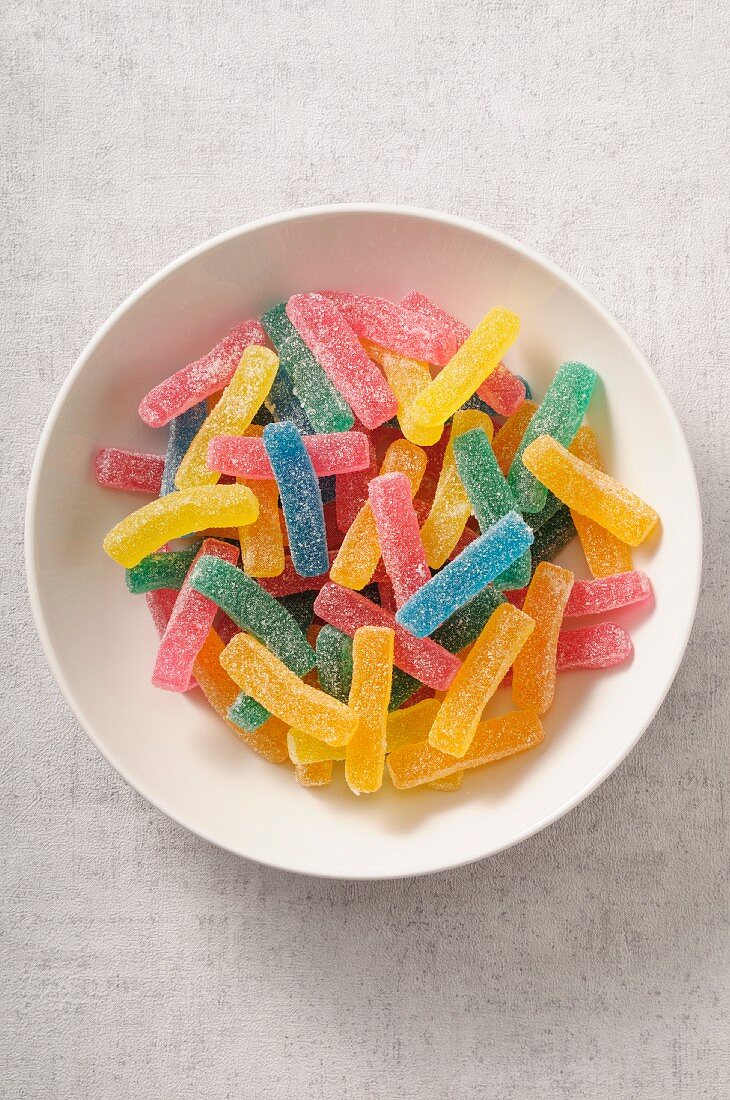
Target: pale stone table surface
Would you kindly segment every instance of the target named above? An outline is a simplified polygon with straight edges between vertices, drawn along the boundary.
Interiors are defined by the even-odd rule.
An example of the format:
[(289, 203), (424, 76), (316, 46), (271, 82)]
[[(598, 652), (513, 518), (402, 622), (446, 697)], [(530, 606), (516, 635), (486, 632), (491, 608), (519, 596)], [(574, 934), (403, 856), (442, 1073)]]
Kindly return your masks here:
[[(730, 1095), (726, 780), (728, 772), (728, 489), (727, 7), (719, 0), (544, 0), (365, 0), (272, 0), (268, 3), (177, 0), (7, 0), (0, 15), (2, 158), (2, 559), (2, 945), (0, 1095), (15, 1098), (378, 1098), (698, 1098)], [(299, 878), (243, 862), (190, 835), (142, 801), (109, 767), (79, 728), (51, 677), (32, 626), (23, 577), (22, 523), (28, 474), (38, 436), (59, 385), (88, 338), (128, 293), (181, 251), (227, 228), (286, 208), (339, 201), (390, 201), (430, 207), (478, 219), (536, 248), (570, 272), (616, 315), (647, 354), (679, 414), (696, 464), (703, 499), (706, 560), (697, 622), (677, 681), (647, 734), (614, 775), (574, 812), (533, 839), (484, 863), (418, 880), (356, 885)]]

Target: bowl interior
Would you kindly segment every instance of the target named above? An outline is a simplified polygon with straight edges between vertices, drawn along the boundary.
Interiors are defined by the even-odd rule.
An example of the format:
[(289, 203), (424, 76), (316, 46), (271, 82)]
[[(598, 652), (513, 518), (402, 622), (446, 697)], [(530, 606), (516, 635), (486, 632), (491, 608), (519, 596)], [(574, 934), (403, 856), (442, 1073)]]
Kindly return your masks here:
[[(156, 806), (196, 833), (249, 858), (301, 872), (344, 877), (383, 877), (431, 871), (482, 857), (530, 834), (572, 806), (612, 770), (638, 738), (661, 703), (679, 664), (692, 623), (700, 571), (700, 521), (694, 472), (677, 420), (647, 364), (617, 324), (567, 277), (521, 247), (474, 225), (421, 212), (378, 208), (334, 208), (297, 213), (239, 229), (182, 258), (148, 283), (117, 311), (83, 354), (56, 403), (39, 448), (29, 497), (28, 570), (35, 615), (54, 673), (81, 723), (114, 767)], [(521, 316), (521, 336), (506, 360), (541, 396), (556, 367), (566, 359), (584, 359), (601, 375), (589, 420), (598, 431), (608, 468), (660, 511), (663, 529), (635, 554), (635, 564), (649, 572), (655, 588), (655, 607), (613, 613), (631, 634), (636, 651), (632, 663), (607, 673), (575, 672), (561, 675), (556, 703), (545, 720), (546, 739), (537, 751), (468, 775), (460, 793), (394, 792), (387, 783), (377, 796), (354, 799), (339, 776), (329, 788), (305, 791), (296, 785), (288, 768), (270, 766), (245, 749), (200, 699), (157, 691), (148, 683), (157, 638), (143, 598), (128, 595), (121, 570), (100, 549), (104, 533), (144, 498), (102, 490), (92, 479), (92, 455), (102, 444), (164, 453), (166, 435), (145, 428), (135, 412), (141, 397), (153, 384), (209, 348), (227, 329), (295, 292), (326, 287), (373, 293), (396, 299), (416, 287), (471, 325), (497, 303)], [(578, 552), (563, 555), (587, 576)], [(495, 700), (494, 708), (509, 709), (507, 697)]]

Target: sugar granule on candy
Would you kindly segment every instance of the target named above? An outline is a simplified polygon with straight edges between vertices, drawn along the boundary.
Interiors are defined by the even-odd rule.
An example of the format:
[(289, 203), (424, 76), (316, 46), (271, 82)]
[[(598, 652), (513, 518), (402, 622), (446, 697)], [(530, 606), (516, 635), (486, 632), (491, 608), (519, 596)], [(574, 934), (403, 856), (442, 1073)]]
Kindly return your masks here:
[(603, 669), (613, 667), (630, 659), (633, 653), (633, 647), (631, 639), (624, 629), (615, 623), (603, 622), (595, 625), (571, 630), (561, 630), (558, 639), (556, 657), (556, 667), (559, 672), (575, 669)]
[(361, 509), (367, 500), (367, 489), (369, 482), (378, 472), (378, 461), (375, 447), (370, 436), (368, 448), (368, 465), (362, 470), (336, 476), (336, 492), (335, 505), (337, 526), (343, 534), (347, 532)]
[(270, 712), (253, 698), (244, 692), (240, 692), (236, 695), (227, 712), (228, 719), (237, 729), (241, 729), (247, 732), (254, 732), (263, 726), (271, 716)]
[(180, 464), (205, 420), (207, 416), (207, 407), (205, 401), (201, 401), (172, 419), (169, 424), (169, 432), (160, 495), (166, 495), (175, 490), (175, 480)]
[(291, 558), (297, 572), (304, 576), (318, 576), (329, 570), (329, 560), (320, 487), (310, 458), (304, 444), (302, 435), (291, 422), (282, 422), (266, 426), (264, 430), (264, 445), (275, 476), (279, 491), (288, 536)]
[(279, 603), (296, 621), (301, 629), (305, 634), (313, 624), (314, 616), (314, 603), (316, 596), (316, 592), (301, 592), (279, 598)]
[(557, 643), (564, 612), (574, 581), (573, 572), (543, 561), (538, 566), (527, 592), (522, 611), (534, 621), (536, 627), (514, 660), (512, 691), (514, 703), (521, 708), (534, 708), (538, 714), (544, 714), (552, 704), (555, 692)]
[(159, 495), (164, 469), (164, 458), (158, 455), (144, 454), (113, 448), (102, 448), (97, 453), (94, 466), (96, 480), (102, 487)]
[(144, 558), (134, 567), (126, 570), (126, 581), (129, 591), (134, 594), (141, 594), (163, 589), (179, 591), (202, 543), (198, 542), (189, 548), (178, 551), (162, 551), (153, 553)]
[(248, 484), (258, 502), (259, 510), (257, 518), (254, 522), (239, 529), (239, 536), (243, 569), (249, 576), (258, 578), (279, 576), (283, 573), (285, 566), (285, 555), (279, 503), (278, 487), (275, 481), (255, 481)]
[(498, 464), (504, 476), (507, 477), (521, 440), (528, 424), (537, 408), (537, 404), (528, 398), (520, 406), (495, 433), (493, 441), (493, 447)]
[(299, 400), (294, 394), (290, 380), (283, 368), (280, 365), (270, 389), (264, 400), (264, 406), (270, 414), (269, 422), (284, 421), (292, 421), (303, 435), (313, 434), (315, 430)]
[(289, 729), (287, 737), (287, 745), (289, 757), (293, 764), (302, 766), (330, 761), (344, 761), (346, 752), (346, 746), (331, 746), (296, 729)]
[[(598, 577), (628, 572), (634, 567), (630, 547), (593, 520), (576, 512), (570, 511), (590, 570), (593, 576)], [(578, 431), (569, 449), (571, 454), (599, 470), (604, 471), (601, 455), (596, 436), (591, 427), (583, 426)]]
[(306, 787), (319, 787), (327, 785), (332, 781), (333, 767), (332, 761), (320, 761), (320, 762), (294, 766), (294, 773), (296, 782), (301, 786)]
[(508, 481), (520, 512), (538, 513), (544, 506), (547, 496), (547, 489), (526, 466), (523, 460), (525, 450), (541, 435), (551, 436), (566, 447), (571, 443), (589, 406), (597, 378), (595, 371), (580, 362), (569, 361), (564, 363), (558, 368), (542, 401), (527, 425), (517, 448), (508, 476)]
[(533, 574), (538, 565), (544, 561), (552, 561), (572, 540), (576, 535), (576, 529), (569, 510), (566, 506), (561, 506), (550, 519), (535, 531), (531, 553)]
[(394, 630), (376, 626), (365, 626), (356, 630), (353, 641), (353, 671), (348, 706), (359, 719), (357, 728), (346, 746), (345, 763), (345, 776), (349, 787), (355, 794), (372, 793), (381, 788), (384, 770), (386, 743), (386, 722), (391, 689), (394, 647)]
[(441, 704), (435, 699), (431, 698), (404, 709), (389, 713), (386, 724), (386, 751), (389, 753), (405, 744), (426, 739)]
[(420, 535), (418, 520), (412, 501), (411, 485), (405, 474), (391, 473), (373, 479), (369, 487), (369, 499), (373, 512), (381, 553), (393, 590), (396, 606), (400, 606), (431, 577)]
[[(351, 473), (367, 469), (370, 462), (370, 446), (368, 438), (363, 432), (344, 431), (339, 433), (315, 434), (302, 437), (304, 445), (311, 460), (317, 478), (322, 479), (330, 475)], [(212, 438), (208, 450), (208, 465), (213, 470), (248, 480), (264, 480), (273, 478), (274, 474), (262, 440), (252, 435), (225, 435)]]
[(299, 335), (286, 314), (286, 303), (281, 303), (262, 315), (261, 321), (279, 356), (281, 368), (288, 378), (294, 395), (300, 403), (308, 420), (317, 433), (344, 432), (352, 428), (354, 420), (353, 414), (348, 404), (333, 384), (309, 348)]
[(505, 602), (505, 597), (491, 585), (487, 585), (484, 589), (451, 615), (444, 623), (435, 630), (432, 639), (452, 653), (458, 653), (475, 641), (496, 609)]
[(361, 340), (362, 345), (368, 356), (382, 369), (386, 379), (397, 400), (397, 421), (404, 436), (413, 443), (422, 446), (431, 446), (437, 443), (442, 433), (442, 429), (438, 427), (425, 427), (413, 422), (409, 412), (410, 406), (415, 399), (430, 383), (431, 375), (428, 363), (403, 356), (368, 340)]
[(215, 526), (242, 526), (255, 520), (258, 513), (258, 502), (247, 487), (239, 485), (214, 485), (176, 492), (149, 503), (127, 516), (108, 533), (103, 542), (104, 551), (126, 569), (134, 567), (146, 556), (168, 542), (192, 532)]
[(319, 633), (316, 644), (316, 656), (319, 681), (322, 689), (345, 704), (348, 700), (352, 675), (352, 639), (341, 631), (325, 623)]
[[(564, 610), (564, 619), (604, 613), (647, 601), (652, 595), (652, 587), (650, 579), (644, 572), (633, 571), (589, 580), (575, 580), (569, 598)], [(508, 599), (517, 606), (521, 606), (526, 594), (526, 589), (507, 593)]]
[(533, 540), (532, 531), (515, 512), (510, 512), (463, 550), (459, 556), (451, 561), (412, 597), (397, 613), (395, 620), (417, 637), (425, 638), (506, 569), (529, 548)]
[(394, 417), (398, 408), (395, 396), (380, 372), (366, 355), (355, 334), (335, 305), (321, 295), (309, 294), (291, 296), (286, 307), (287, 315), (328, 376), (348, 403), (357, 417), (367, 428), (372, 429)]
[(166, 379), (151, 390), (144, 398), (139, 407), (139, 415), (150, 427), (160, 427), (223, 388), (227, 386), (239, 365), (245, 349), (251, 345), (265, 343), (266, 335), (258, 321), (246, 321), (237, 326), (218, 344), (202, 358), (191, 363)]
[(424, 361), (441, 366), (445, 365), (457, 349), (457, 344), (452, 334), (442, 325), (436, 323), (421, 314), (382, 298), (339, 291), (325, 291), (320, 292), (333, 303), (343, 315), (357, 336), (369, 340), (410, 359)]

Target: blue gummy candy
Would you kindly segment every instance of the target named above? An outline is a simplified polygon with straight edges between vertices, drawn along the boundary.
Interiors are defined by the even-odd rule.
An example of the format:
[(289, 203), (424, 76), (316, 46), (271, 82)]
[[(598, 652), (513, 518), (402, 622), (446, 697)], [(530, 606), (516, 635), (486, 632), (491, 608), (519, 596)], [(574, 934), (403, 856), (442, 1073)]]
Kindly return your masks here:
[(265, 426), (263, 436), (264, 444), (278, 487), (286, 525), (292, 562), (298, 574), (305, 577), (318, 576), (330, 570), (321, 491), (310, 457), (304, 445), (301, 433), (292, 421), (283, 421)]
[(207, 408), (206, 401), (204, 400), (175, 417), (170, 423), (168, 441), (162, 480), (160, 496), (167, 495), (175, 490), (174, 480), (179, 466), (207, 415)]

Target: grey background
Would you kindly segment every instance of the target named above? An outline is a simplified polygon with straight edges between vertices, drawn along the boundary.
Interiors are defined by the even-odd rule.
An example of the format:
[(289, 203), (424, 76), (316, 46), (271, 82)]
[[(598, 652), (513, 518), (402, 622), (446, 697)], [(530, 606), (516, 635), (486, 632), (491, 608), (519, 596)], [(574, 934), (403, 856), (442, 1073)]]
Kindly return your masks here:
[[(2, 12), (3, 309), (0, 318), (3, 429), (0, 569), (6, 637), (2, 661), (3, 974), (0, 1037), (0, 1092), (7, 1097), (253, 1097), (510, 1097), (727, 1097), (727, 826), (722, 800), (728, 761), (728, 505), (726, 276), (728, 162), (722, 147), (728, 105), (723, 0), (388, 2), (277, 0), (268, 4), (181, 0), (10, 0)], [(80, 350), (113, 308), (144, 279), (189, 246), (238, 223), (294, 206), (345, 200), (410, 202), (473, 217), (520, 239), (566, 268), (616, 315), (649, 356), (680, 416), (698, 469), (705, 514), (706, 566), (698, 619), (684, 663), (657, 720), (617, 773), (571, 815), (523, 845), (478, 865), (420, 880), (356, 885), (302, 879), (242, 862), (187, 834), (147, 805), (115, 775), (81, 732), (50, 676), (31, 625), (22, 572), (22, 516), (31, 456), (56, 391)]]

